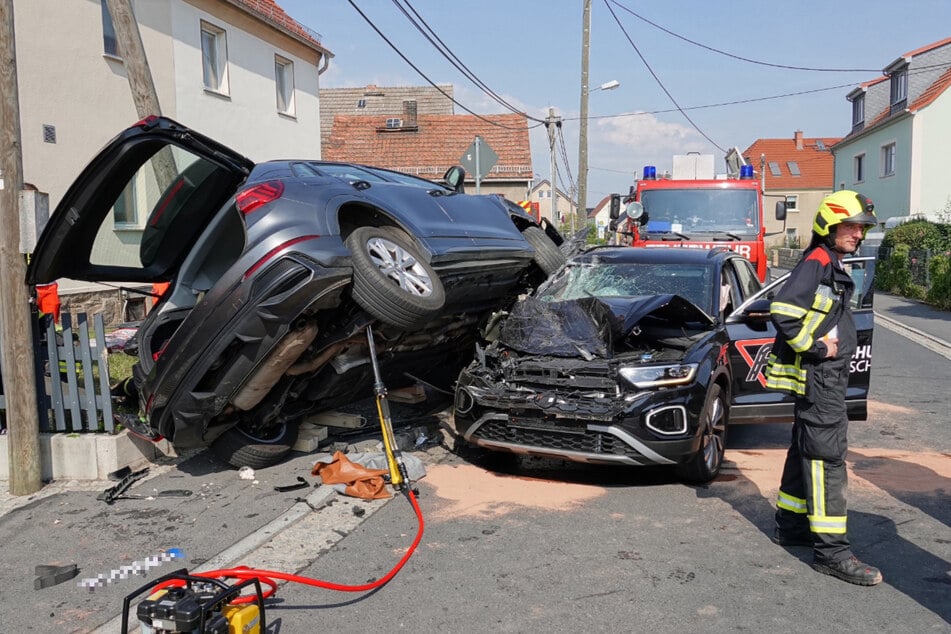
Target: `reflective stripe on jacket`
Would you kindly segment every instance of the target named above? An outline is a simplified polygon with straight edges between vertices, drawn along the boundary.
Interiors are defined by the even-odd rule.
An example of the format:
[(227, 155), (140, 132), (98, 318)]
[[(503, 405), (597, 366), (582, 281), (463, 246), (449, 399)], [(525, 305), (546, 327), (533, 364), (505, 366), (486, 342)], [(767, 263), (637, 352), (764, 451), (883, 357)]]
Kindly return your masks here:
[(795, 268), (771, 304), (770, 313), (778, 332), (770, 353), (765, 374), (767, 388), (786, 392), (799, 396), (807, 396), (807, 369), (803, 364), (822, 360), (827, 352), (827, 347), (820, 339), (838, 326), (838, 356), (853, 355), (857, 338), (854, 322), (848, 307), (854, 288), (853, 279), (837, 264), (835, 254), (823, 244), (808, 252)]

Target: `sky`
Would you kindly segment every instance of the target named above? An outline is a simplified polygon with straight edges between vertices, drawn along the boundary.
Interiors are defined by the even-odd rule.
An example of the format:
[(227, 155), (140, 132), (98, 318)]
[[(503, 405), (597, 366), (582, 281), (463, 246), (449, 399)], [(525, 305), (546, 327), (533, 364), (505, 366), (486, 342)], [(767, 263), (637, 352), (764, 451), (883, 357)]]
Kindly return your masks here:
[[(882, 69), (905, 53), (951, 36), (951, 0), (910, 0), (904, 3), (880, 0), (801, 0), (785, 2), (590, 0), (588, 151), (587, 207), (613, 192), (626, 192), (644, 165), (656, 165), (659, 172), (670, 169), (673, 155), (694, 152), (715, 155), (718, 171), (725, 171), (724, 152), (734, 146), (743, 151), (758, 138), (791, 138), (798, 129), (807, 137), (842, 137), (851, 127), (851, 107), (845, 96), (860, 84), (880, 76)], [(498, 100), (541, 121), (552, 107), (563, 122), (564, 153), (558, 151), (558, 186), (566, 191), (578, 180), (583, 0), (481, 0), (474, 2), (443, 0), (276, 0), (289, 15), (321, 36), (321, 43), (335, 55), (320, 80), (322, 88), (453, 83), (457, 114), (510, 112)], [(549, 143), (544, 126), (529, 120), (533, 165), (538, 180), (551, 178)], [(422, 20), (475, 80), (453, 66), (401, 11)], [(611, 80), (621, 83), (615, 90), (596, 90)], [(376, 26), (371, 26), (355, 6)]]

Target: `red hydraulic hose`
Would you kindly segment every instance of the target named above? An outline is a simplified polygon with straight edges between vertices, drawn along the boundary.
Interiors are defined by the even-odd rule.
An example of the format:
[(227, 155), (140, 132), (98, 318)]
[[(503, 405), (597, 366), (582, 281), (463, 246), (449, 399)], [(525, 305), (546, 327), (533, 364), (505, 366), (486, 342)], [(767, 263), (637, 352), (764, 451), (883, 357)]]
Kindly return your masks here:
[[(418, 520), (418, 529), (414, 541), (400, 560), (386, 575), (372, 582), (357, 585), (341, 584), (282, 572), (249, 568), (245, 566), (197, 573), (193, 573), (193, 576), (215, 579), (231, 579), (242, 581), (258, 578), (261, 583), (270, 587), (261, 596), (265, 599), (274, 595), (277, 588), (277, 580), (292, 582), (343, 592), (365, 592), (379, 588), (389, 582), (400, 570), (415, 551), (422, 537), (424, 530), (424, 520), (417, 500), (412, 490), (408, 487), (405, 492), (414, 510)], [(251, 603), (257, 600), (256, 596), (246, 595), (229, 602), (233, 604)], [(174, 579), (155, 587), (159, 589), (166, 587), (182, 585), (184, 583)]]

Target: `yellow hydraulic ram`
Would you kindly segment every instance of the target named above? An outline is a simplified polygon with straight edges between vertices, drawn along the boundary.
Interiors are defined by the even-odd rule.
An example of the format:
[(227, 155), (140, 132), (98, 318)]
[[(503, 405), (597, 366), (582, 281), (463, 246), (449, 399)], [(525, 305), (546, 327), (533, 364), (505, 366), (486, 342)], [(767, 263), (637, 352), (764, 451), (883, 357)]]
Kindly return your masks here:
[(372, 327), (368, 324), (366, 328), (368, 345), (374, 374), (374, 391), (377, 409), (381, 425), (384, 448), (389, 469), (390, 482), (396, 490), (403, 491), (408, 490), (411, 484), (408, 476), (406, 467), (394, 435), (388, 403), (386, 399), (386, 388), (382, 380), (377, 359)]

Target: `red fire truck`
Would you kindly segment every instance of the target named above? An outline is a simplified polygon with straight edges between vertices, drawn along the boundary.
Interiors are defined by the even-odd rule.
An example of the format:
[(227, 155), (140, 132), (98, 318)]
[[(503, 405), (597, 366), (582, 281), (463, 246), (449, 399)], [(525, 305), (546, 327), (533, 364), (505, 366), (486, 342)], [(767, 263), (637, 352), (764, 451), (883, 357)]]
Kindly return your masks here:
[[(708, 249), (718, 246), (726, 246), (748, 258), (754, 265), (761, 281), (766, 281), (767, 265), (764, 240), (765, 230), (761, 184), (754, 176), (752, 166), (744, 164), (741, 158), (735, 165), (737, 177), (715, 178), (712, 155), (683, 155), (674, 157), (674, 169), (671, 178), (658, 178), (655, 166), (645, 166), (642, 177), (631, 190), (625, 201), (626, 221), (615, 223), (633, 247), (675, 247)], [(612, 204), (612, 218), (620, 215), (620, 204)]]

